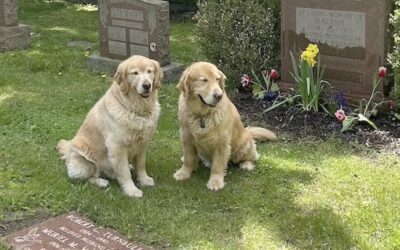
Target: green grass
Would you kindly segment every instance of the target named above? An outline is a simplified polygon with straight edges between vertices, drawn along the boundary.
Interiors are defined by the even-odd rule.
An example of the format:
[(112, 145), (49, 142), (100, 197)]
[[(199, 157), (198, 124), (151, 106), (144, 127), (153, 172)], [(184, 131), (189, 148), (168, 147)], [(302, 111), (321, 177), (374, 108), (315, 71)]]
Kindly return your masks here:
[[(55, 215), (75, 210), (102, 225), (114, 228), (130, 238), (157, 247), (208, 249), (311, 249), (395, 249), (400, 247), (400, 187), (399, 158), (388, 154), (345, 145), (333, 138), (327, 141), (293, 139), (290, 143), (284, 141), (258, 145), (262, 156), (254, 172), (244, 172), (231, 167), (226, 178), (227, 185), (222, 191), (215, 193), (208, 191), (206, 187), (209, 170), (201, 167), (189, 181), (177, 182), (171, 176), (180, 166), (180, 147), (177, 117), (177, 94), (173, 84), (165, 84), (161, 91), (160, 99), (162, 111), (157, 133), (152, 143), (147, 163), (148, 172), (154, 177), (157, 186), (144, 189), (144, 198), (132, 199), (124, 196), (115, 180), (109, 189), (103, 190), (86, 183), (73, 183), (68, 179), (63, 162), (58, 159), (55, 146), (59, 138), (72, 138), (88, 111), (109, 86), (111, 78), (86, 73), (85, 64), (85, 53), (83, 49), (66, 47), (67, 42), (71, 40), (97, 41), (97, 12), (81, 6), (57, 1), (24, 0), (19, 2), (20, 20), (31, 27), (34, 34), (31, 49), (0, 54), (0, 222), (17, 215), (27, 218), (32, 217), (39, 211)], [(173, 22), (172, 27), (172, 55), (175, 60), (187, 63), (202, 59), (193, 37), (194, 24), (187, 22)]]

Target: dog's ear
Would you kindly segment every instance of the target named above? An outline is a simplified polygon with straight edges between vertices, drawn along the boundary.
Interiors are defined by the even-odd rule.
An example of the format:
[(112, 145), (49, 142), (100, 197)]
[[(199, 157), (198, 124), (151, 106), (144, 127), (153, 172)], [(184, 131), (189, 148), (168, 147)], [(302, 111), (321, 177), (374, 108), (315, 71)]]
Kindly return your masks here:
[(119, 86), (120, 91), (125, 94), (128, 94), (129, 90), (129, 85), (127, 81), (126, 63), (125, 62), (121, 62), (119, 65), (117, 70), (114, 76), (114, 80)]
[(161, 87), (161, 83), (164, 76), (163, 72), (160, 65), (158, 61), (154, 60), (151, 61), (153, 61), (154, 69), (155, 69), (154, 74), (155, 75), (154, 82), (154, 88), (157, 89)]
[(187, 97), (189, 93), (190, 89), (189, 85), (190, 79), (190, 68), (187, 68), (183, 73), (179, 81), (179, 82), (176, 87), (182, 92), (185, 97)]
[(226, 75), (220, 70), (219, 71), (220, 78), (219, 80), (219, 84), (222, 90), (224, 90), (225, 84), (225, 82), (227, 79)]

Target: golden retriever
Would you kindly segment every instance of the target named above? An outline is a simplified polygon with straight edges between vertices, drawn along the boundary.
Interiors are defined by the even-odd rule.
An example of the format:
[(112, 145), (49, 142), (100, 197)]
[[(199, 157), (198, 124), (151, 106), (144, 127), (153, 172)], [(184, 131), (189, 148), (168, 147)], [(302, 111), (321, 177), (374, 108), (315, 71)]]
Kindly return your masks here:
[(181, 131), (181, 140), (183, 149), (182, 166), (174, 175), (175, 180), (183, 180), (189, 178), (198, 165), (199, 159), (207, 166), (211, 167), (211, 173), (207, 186), (210, 190), (217, 191), (224, 187), (224, 177), (229, 159), (235, 163), (239, 163), (240, 168), (246, 170), (250, 170), (254, 169), (254, 162), (259, 158), (254, 140), (276, 140), (276, 135), (267, 129), (256, 127), (249, 127), (245, 128), (242, 123), (239, 113), (224, 91), (224, 86), (226, 77), (215, 65), (205, 62), (197, 62), (188, 67), (183, 73), (177, 87), (181, 92), (179, 99), (178, 113)]
[(108, 180), (100, 178), (100, 174), (117, 179), (124, 193), (131, 197), (140, 197), (144, 194), (137, 188), (131, 178), (130, 163), (134, 165), (140, 186), (154, 186), (153, 178), (148, 176), (145, 167), (147, 147), (156, 129), (160, 112), (160, 106), (158, 100), (158, 93), (163, 75), (159, 63), (154, 60), (141, 56), (132, 56), (119, 64), (112, 86), (94, 106), (87, 115), (76, 135), (72, 140), (60, 140), (57, 147), (62, 159), (66, 161), (68, 175), (71, 179), (86, 180), (101, 187), (105, 187), (109, 184)]

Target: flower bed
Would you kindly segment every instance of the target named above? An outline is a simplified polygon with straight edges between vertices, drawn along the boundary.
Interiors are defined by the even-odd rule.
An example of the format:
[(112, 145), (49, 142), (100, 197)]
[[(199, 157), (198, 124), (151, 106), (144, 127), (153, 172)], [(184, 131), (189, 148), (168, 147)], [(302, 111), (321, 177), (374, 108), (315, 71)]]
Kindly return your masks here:
[[(353, 143), (354, 142), (363, 144), (378, 149), (387, 149), (400, 155), (400, 121), (393, 119), (391, 112), (374, 117), (374, 121), (379, 130), (375, 130), (365, 123), (358, 124), (353, 130), (342, 133), (342, 124), (334, 117), (324, 112), (307, 112), (295, 106), (284, 105), (276, 108), (266, 113), (262, 112), (272, 105), (271, 103), (254, 98), (251, 94), (246, 94), (242, 93), (237, 95), (233, 100), (241, 115), (245, 123), (253, 125), (259, 125), (267, 127), (275, 131), (280, 139), (305, 138), (311, 137), (324, 140), (334, 136), (345, 142)], [(350, 108), (345, 108), (345, 113), (351, 113)]]

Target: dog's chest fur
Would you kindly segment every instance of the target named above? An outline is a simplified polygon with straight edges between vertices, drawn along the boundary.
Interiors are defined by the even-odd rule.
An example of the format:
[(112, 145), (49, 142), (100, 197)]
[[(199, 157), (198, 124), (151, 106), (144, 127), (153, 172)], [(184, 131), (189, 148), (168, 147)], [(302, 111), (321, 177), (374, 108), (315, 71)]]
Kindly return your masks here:
[(159, 117), (160, 111), (160, 105), (157, 100), (151, 111), (142, 115), (137, 114), (137, 112), (128, 110), (118, 102), (113, 102), (106, 105), (107, 110), (109, 114), (113, 119), (115, 123), (114, 130), (113, 132), (117, 139), (123, 142), (128, 145), (135, 145), (139, 146), (143, 144), (143, 142), (149, 142), (154, 133), (156, 129)]
[(190, 112), (187, 112), (188, 118), (187, 120), (190, 131), (193, 136), (195, 140), (195, 144), (196, 144), (204, 148), (208, 148), (212, 145), (215, 145), (217, 141), (220, 141), (222, 136), (227, 136), (223, 131), (225, 129), (221, 127), (224, 117), (224, 113), (222, 109), (219, 109), (214, 112), (203, 116), (197, 116)]

